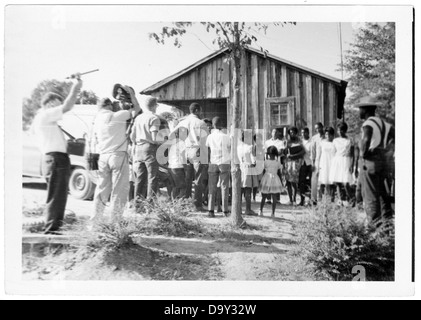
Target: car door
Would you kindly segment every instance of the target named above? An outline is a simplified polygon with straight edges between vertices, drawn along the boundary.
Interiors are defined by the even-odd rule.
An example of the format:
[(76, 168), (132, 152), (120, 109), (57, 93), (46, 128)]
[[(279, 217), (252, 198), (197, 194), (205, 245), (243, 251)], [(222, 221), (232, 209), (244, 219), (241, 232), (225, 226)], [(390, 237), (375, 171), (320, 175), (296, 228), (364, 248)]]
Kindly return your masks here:
[(23, 148), (22, 171), (23, 169), (22, 175), (26, 176), (41, 177), (42, 175), (42, 156), (37, 144), (37, 140), (34, 134), (32, 134), (29, 132), (23, 132)]

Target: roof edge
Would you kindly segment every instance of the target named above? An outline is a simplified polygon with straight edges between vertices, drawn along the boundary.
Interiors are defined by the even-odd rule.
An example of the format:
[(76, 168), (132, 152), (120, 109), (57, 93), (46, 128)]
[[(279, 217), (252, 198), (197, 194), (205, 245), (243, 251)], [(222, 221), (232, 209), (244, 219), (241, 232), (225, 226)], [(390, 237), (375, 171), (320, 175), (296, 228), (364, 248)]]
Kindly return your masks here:
[[(152, 91), (154, 91), (196, 68), (202, 64), (208, 61), (213, 59), (219, 55), (225, 52), (231, 50), (228, 48), (223, 48), (201, 59), (193, 64), (166, 78), (140, 91), (140, 94), (147, 94)], [(343, 83), (347, 83), (347, 81), (342, 80), (307, 67), (298, 64), (290, 61), (271, 54), (263, 52), (247, 45), (246, 50), (267, 58), (283, 63), (292, 67), (312, 74), (317, 76), (334, 82), (338, 84), (343, 85)]]

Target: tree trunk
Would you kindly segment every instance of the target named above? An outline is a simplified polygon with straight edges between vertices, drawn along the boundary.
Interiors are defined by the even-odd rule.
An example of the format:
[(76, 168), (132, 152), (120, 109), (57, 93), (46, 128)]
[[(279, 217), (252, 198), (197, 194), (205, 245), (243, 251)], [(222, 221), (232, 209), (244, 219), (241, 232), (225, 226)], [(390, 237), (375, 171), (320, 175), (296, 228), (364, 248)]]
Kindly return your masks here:
[(238, 23), (234, 23), (234, 47), (232, 52), (234, 65), (233, 80), (233, 96), (231, 105), (232, 115), (232, 124), (231, 128), (232, 132), (231, 137), (231, 163), (232, 185), (232, 198), (231, 217), (233, 224), (238, 227), (244, 225), (244, 221), (242, 216), (241, 197), (241, 174), (239, 161), (236, 161), (237, 157), (238, 128), (240, 128), (241, 118), (241, 109), (240, 100), (241, 94), (240, 90), (241, 78), (241, 57), (242, 51), (240, 45), (240, 34), (238, 28)]

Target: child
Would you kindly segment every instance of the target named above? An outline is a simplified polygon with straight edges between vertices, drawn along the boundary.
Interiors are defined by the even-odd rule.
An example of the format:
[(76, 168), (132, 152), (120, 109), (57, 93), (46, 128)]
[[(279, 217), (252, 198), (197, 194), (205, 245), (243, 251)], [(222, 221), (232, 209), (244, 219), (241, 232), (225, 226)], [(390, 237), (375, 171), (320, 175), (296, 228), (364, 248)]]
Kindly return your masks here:
[(256, 160), (253, 154), (253, 149), (251, 132), (248, 140), (245, 136), (245, 132), (243, 130), (242, 134), (242, 138), (238, 145), (237, 150), (238, 157), (240, 162), (241, 173), (241, 177), (242, 189), (245, 195), (246, 205), (245, 215), (258, 215), (251, 208), (251, 201), (253, 187), (254, 188), (258, 186), (258, 177), (255, 170), (256, 164)]
[(272, 218), (275, 214), (276, 204), (276, 198), (278, 193), (279, 195), (282, 191), (282, 186), (281, 181), (278, 175), (278, 170), (281, 170), (282, 166), (280, 162), (275, 159), (278, 154), (277, 148), (274, 146), (270, 146), (267, 150), (267, 154), (269, 159), (265, 161), (264, 166), (265, 173), (262, 179), (260, 187), (262, 195), (260, 210), (260, 216), (263, 216), (263, 209), (265, 202), (266, 198), (272, 198)]
[(326, 191), (328, 196), (330, 196), (332, 202), (334, 201), (334, 197), (335, 193), (333, 181), (330, 180), (330, 171), (335, 153), (335, 147), (333, 143), (334, 135), (335, 133), (333, 127), (329, 127), (325, 129), (325, 139), (323, 139), (318, 147), (319, 163), (319, 183), (321, 192), (324, 196)]

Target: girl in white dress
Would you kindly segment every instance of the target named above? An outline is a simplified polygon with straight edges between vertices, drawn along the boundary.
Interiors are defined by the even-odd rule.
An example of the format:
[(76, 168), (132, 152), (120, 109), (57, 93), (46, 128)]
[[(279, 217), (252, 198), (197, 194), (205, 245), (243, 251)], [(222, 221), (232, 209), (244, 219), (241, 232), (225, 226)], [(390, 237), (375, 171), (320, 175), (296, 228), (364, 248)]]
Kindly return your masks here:
[(325, 138), (320, 143), (318, 147), (317, 155), (319, 155), (319, 178), (318, 183), (320, 186), (320, 190), (323, 195), (327, 192), (327, 195), (331, 197), (332, 201), (334, 200), (334, 185), (332, 180), (330, 180), (330, 171), (332, 163), (335, 153), (335, 147), (333, 143), (334, 136), (335, 130), (331, 127), (327, 127), (325, 130)]
[(262, 197), (260, 209), (260, 215), (263, 216), (263, 209), (265, 202), (266, 198), (272, 198), (272, 218), (275, 214), (276, 205), (277, 201), (276, 200), (277, 194), (280, 194), (282, 191), (282, 186), (281, 181), (278, 175), (278, 171), (282, 169), (282, 166), (280, 162), (275, 159), (278, 154), (277, 148), (274, 145), (268, 148), (267, 152), (269, 159), (265, 161), (264, 166), (265, 172), (261, 181), (260, 189), (262, 194)]
[(242, 141), (238, 145), (237, 150), (237, 154), (240, 162), (241, 176), (242, 190), (244, 193), (246, 202), (246, 206), (245, 215), (258, 215), (251, 208), (251, 197), (253, 188), (258, 187), (259, 183), (256, 167), (256, 160), (253, 154), (252, 133), (248, 131), (249, 135), (248, 137), (243, 130), (242, 135)]
[(353, 180), (352, 173), (353, 175), (354, 157), (354, 148), (352, 140), (346, 136), (348, 128), (347, 123), (343, 122), (337, 126), (337, 130), (339, 137), (333, 140), (333, 144), (335, 148), (335, 155), (333, 159), (330, 174), (330, 181), (336, 184), (338, 196), (340, 197), (339, 203), (342, 204), (344, 200), (354, 202), (351, 187)]

